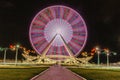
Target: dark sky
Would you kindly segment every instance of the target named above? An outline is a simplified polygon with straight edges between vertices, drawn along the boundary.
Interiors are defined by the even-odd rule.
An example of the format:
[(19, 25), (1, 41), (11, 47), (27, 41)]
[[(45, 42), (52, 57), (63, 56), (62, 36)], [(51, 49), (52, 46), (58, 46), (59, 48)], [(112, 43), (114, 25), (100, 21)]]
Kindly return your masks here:
[(81, 15), (84, 19), (87, 25), (88, 31), (88, 38), (87, 43), (85, 47), (85, 50), (89, 50), (94, 47), (94, 46), (99, 45), (102, 47), (106, 47), (110, 48), (110, 50), (118, 52), (120, 52), (120, 0), (0, 0), (0, 46), (4, 47), (8, 47), (10, 43), (19, 43), (22, 45), (28, 47), (26, 48), (31, 48), (31, 45), (30, 45), (28, 33), (29, 33), (29, 27), (32, 20), (35, 15), (41, 10), (46, 7), (53, 5), (57, 5), (57, 4), (61, 5), (65, 5), (70, 7), (74, 9), (79, 13), (81, 14)]

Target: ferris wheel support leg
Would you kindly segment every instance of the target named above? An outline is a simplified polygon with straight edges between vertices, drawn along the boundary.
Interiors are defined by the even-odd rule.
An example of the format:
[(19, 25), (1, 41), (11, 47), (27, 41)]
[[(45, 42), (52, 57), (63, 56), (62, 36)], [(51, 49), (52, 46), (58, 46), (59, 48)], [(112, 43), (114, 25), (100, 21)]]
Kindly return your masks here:
[(57, 33), (52, 39), (45, 49), (44, 50), (41, 55), (41, 57), (45, 57), (47, 53), (50, 48), (52, 43), (57, 35)]
[(63, 35), (60, 35), (64, 43), (64, 45), (70, 57), (70, 59), (74, 61), (74, 63), (77, 63), (78, 65), (78, 62), (74, 56), (72, 51), (71, 50), (62, 36)]
[(73, 54), (66, 42), (62, 36), (61, 34), (60, 36), (62, 39), (64, 43), (64, 45), (68, 53), (71, 58), (74, 58)]

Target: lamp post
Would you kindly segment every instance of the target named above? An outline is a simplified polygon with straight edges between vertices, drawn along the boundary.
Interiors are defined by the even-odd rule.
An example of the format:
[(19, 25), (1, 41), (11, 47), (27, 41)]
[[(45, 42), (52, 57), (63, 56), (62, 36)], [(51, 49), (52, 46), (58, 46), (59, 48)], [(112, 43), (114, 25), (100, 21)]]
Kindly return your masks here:
[(106, 52), (107, 58), (107, 67), (109, 67), (109, 50), (107, 48)]
[(100, 51), (99, 47), (96, 47), (97, 59), (97, 63), (99, 67), (100, 61)]
[(6, 62), (6, 53), (8, 48), (4, 48), (4, 65)]
[(15, 60), (15, 65), (17, 65), (17, 63), (18, 53), (19, 45), (17, 43), (16, 47), (16, 51)]

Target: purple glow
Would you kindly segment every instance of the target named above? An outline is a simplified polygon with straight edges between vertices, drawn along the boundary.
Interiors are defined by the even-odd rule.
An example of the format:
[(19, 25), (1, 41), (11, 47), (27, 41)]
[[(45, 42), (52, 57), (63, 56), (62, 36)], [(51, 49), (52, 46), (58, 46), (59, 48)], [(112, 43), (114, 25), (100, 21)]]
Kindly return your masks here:
[(80, 15), (74, 10), (68, 7), (60, 5), (54, 5), (56, 6), (51, 6), (44, 9), (39, 12), (34, 18), (31, 23), (29, 32), (30, 40), (31, 43), (33, 47), (37, 53), (41, 54), (43, 50), (47, 47), (47, 44), (51, 41), (53, 37), (57, 34), (57, 35), (54, 40), (52, 44), (52, 45), (47, 53), (47, 55), (68, 55), (68, 54), (65, 48), (64, 49), (63, 41), (60, 36), (60, 33), (70, 48), (73, 52), (76, 57), (84, 47), (86, 43), (87, 37), (87, 30), (86, 25), (84, 21)]
[[(45, 37), (48, 42), (50, 42), (55, 35), (57, 34), (61, 34), (67, 43), (70, 42), (71, 38), (72, 40), (73, 33), (71, 25), (66, 21), (62, 19), (54, 19), (49, 22), (48, 23), (45, 27), (44, 32)], [(61, 36), (57, 35), (52, 45), (55, 46), (63, 46), (63, 42), (60, 37)]]

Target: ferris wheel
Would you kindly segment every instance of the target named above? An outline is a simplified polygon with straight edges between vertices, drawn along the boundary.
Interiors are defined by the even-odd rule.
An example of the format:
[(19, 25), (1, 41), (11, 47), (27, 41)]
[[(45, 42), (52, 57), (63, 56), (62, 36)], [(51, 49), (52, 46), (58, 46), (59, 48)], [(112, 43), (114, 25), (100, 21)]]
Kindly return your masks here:
[(87, 28), (85, 23), (83, 19), (80, 14), (71, 8), (66, 6), (60, 5), (53, 5), (55, 6), (50, 6), (46, 8), (45, 8), (39, 12), (37, 14), (32, 21), (30, 27), (29, 32), (29, 36), (31, 44), (34, 49), (38, 54), (42, 55), (58, 57), (63, 56), (75, 56), (79, 55), (81, 51), (84, 47), (86, 43), (87, 37)]

